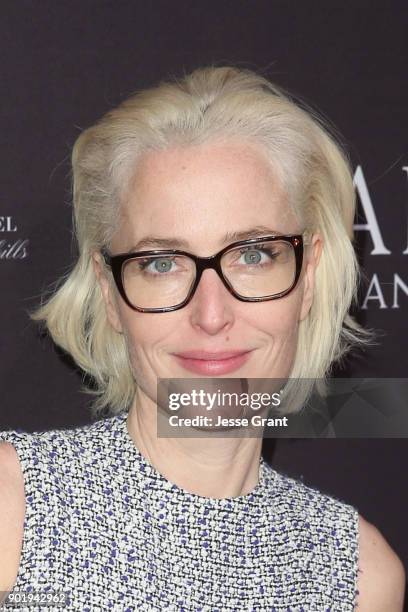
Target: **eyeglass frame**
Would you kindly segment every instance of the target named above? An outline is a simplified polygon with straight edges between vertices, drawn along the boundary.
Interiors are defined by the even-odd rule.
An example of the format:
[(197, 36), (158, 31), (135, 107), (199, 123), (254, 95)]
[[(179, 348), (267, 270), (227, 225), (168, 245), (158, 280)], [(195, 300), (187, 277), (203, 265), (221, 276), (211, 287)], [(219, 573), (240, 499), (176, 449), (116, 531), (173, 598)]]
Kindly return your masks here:
[[(259, 302), (279, 299), (289, 294), (296, 287), (302, 270), (304, 247), (309, 243), (306, 238), (308, 234), (305, 230), (302, 234), (286, 235), (270, 235), (237, 241), (228, 245), (212, 256), (201, 257), (186, 251), (174, 249), (151, 250), (122, 253), (111, 255), (106, 248), (99, 249), (106, 265), (110, 267), (117, 288), (125, 303), (133, 310), (145, 313), (156, 313), (176, 311), (186, 306), (192, 299), (200, 282), (202, 274), (206, 269), (214, 269), (228, 291), (238, 300), (244, 302)], [(249, 246), (263, 241), (282, 241), (290, 243), (294, 249), (296, 268), (294, 280), (292, 284), (288, 289), (271, 296), (255, 297), (244, 297), (236, 292), (225, 277), (221, 267), (221, 258), (228, 251), (241, 246)], [(141, 257), (155, 256), (179, 255), (189, 257), (195, 263), (195, 279), (191, 286), (187, 296), (183, 302), (174, 306), (159, 308), (143, 308), (133, 305), (129, 300), (124, 289), (122, 273), (124, 263), (129, 260)]]

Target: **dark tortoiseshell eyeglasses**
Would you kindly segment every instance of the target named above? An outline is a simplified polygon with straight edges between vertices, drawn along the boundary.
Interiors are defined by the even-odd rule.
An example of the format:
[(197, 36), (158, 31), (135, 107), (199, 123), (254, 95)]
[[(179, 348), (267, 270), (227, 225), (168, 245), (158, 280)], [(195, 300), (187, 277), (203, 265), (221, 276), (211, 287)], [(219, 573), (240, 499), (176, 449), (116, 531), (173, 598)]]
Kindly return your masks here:
[(227, 246), (212, 256), (200, 257), (186, 251), (170, 249), (162, 250), (150, 250), (112, 255), (105, 249), (100, 250), (106, 264), (110, 267), (119, 293), (129, 307), (140, 312), (167, 312), (177, 310), (187, 305), (193, 297), (205, 269), (214, 269), (227, 290), (237, 299), (244, 302), (258, 302), (278, 299), (287, 295), (295, 288), (300, 276), (303, 261), (304, 245), (309, 244), (307, 231), (302, 234), (288, 235), (272, 235), (238, 241)]

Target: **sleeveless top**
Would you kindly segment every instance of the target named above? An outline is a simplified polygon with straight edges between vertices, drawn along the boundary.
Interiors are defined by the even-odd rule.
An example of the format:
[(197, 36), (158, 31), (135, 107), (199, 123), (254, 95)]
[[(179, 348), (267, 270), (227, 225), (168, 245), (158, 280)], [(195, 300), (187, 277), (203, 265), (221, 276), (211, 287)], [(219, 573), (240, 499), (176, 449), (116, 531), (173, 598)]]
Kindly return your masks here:
[[(68, 609), (84, 612), (125, 611), (219, 612), (236, 611), (291, 611), (296, 612), (353, 611), (357, 592), (358, 546), (358, 511), (353, 507), (272, 469), (261, 457), (258, 484), (249, 494), (228, 498), (213, 498), (191, 493), (167, 480), (136, 448), (127, 430), (127, 411), (80, 427), (30, 433), (18, 429), (0, 433), (0, 439), (11, 442), (17, 451), (23, 473), (26, 499), (23, 542), (18, 575), (10, 595), (65, 592)], [(18, 610), (44, 612), (44, 607), (32, 605)], [(62, 607), (48, 605), (47, 610), (62, 611)]]

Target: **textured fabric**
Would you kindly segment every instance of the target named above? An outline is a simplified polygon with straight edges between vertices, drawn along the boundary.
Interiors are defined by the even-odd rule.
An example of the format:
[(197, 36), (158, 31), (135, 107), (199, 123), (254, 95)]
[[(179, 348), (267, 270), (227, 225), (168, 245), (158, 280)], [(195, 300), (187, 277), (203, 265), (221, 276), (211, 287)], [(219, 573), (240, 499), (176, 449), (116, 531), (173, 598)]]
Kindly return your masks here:
[[(16, 431), (0, 432), (0, 438), (10, 441), (16, 449), (23, 469), (26, 498), (23, 548), (17, 580), (12, 591), (67, 591), (70, 599), (68, 609), (95, 612), (108, 610), (221, 612), (232, 611), (353, 611), (356, 593), (358, 556), (358, 512), (353, 507), (277, 472), (261, 458), (258, 484), (251, 493), (234, 498), (216, 499), (190, 493), (168, 481), (137, 450), (127, 431), (126, 412), (82, 427), (31, 433)], [(31, 607), (31, 612), (41, 608)]]

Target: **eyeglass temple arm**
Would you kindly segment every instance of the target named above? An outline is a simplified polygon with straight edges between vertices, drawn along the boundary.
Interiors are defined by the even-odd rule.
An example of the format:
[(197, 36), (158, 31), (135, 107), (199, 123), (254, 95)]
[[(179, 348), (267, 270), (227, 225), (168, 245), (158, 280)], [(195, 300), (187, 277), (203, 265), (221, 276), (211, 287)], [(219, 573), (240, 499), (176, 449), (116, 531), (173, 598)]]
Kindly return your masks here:
[(103, 248), (99, 250), (107, 266), (111, 267), (111, 257), (108, 252), (105, 248)]

